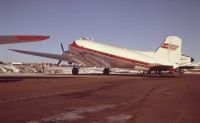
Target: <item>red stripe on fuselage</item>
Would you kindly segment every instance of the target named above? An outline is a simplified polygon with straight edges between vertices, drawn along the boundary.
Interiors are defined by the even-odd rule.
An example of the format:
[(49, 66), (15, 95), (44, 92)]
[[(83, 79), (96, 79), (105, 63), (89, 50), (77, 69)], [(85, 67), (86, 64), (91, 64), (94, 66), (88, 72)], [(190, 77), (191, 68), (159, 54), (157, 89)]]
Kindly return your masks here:
[(149, 63), (144, 62), (135, 60), (122, 57), (118, 56), (103, 52), (94, 50), (92, 49), (87, 48), (80, 46), (77, 45), (75, 41), (73, 43), (68, 46), (71, 47), (86, 51), (96, 54), (97, 54), (113, 58), (126, 61), (133, 63), (137, 65), (138, 65), (150, 68), (151, 66), (151, 64)]

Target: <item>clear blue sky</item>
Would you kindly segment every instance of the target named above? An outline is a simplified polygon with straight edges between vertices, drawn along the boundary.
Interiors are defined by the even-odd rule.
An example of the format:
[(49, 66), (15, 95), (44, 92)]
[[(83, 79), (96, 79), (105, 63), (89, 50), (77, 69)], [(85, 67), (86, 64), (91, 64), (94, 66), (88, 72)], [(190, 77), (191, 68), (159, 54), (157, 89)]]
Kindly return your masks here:
[(183, 52), (188, 55), (193, 56), (198, 61), (200, 61), (199, 53), (200, 45), (200, 0), (0, 0), (0, 35), (17, 34), (37, 34), (50, 35), (51, 38), (43, 42), (18, 44), (0, 45), (0, 59), (7, 62), (14, 61), (23, 62), (58, 62), (55, 60), (51, 60), (12, 52), (7, 50), (10, 48), (16, 49), (37, 51), (55, 53), (61, 53), (60, 43), (62, 42), (67, 50), (67, 45), (74, 40), (83, 36), (93, 37), (95, 40), (106, 43), (124, 47), (131, 49), (147, 51), (156, 50), (162, 41), (169, 35), (176, 35), (182, 38), (183, 42)]

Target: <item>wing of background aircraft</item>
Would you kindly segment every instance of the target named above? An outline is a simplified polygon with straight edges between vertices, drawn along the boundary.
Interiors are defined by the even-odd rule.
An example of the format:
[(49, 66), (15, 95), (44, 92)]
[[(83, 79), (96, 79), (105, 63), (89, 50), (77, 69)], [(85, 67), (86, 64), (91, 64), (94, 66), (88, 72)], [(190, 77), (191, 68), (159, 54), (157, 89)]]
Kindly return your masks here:
[(49, 36), (39, 35), (0, 35), (0, 44), (4, 44), (17, 43), (32, 42), (45, 40), (49, 38)]

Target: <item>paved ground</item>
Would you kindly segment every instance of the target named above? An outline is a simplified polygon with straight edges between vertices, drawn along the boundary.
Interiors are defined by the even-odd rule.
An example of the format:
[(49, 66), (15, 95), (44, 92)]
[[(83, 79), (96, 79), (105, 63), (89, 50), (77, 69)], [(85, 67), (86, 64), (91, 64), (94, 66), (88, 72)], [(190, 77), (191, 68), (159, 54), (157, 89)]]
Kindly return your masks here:
[(35, 77), (15, 77), (0, 77), (0, 123), (200, 123), (200, 75), (182, 75), (174, 78), (170, 77), (159, 78), (153, 77), (123, 76), (116, 76), (81, 75), (79, 76), (73, 76), (43, 77), (33, 78)]

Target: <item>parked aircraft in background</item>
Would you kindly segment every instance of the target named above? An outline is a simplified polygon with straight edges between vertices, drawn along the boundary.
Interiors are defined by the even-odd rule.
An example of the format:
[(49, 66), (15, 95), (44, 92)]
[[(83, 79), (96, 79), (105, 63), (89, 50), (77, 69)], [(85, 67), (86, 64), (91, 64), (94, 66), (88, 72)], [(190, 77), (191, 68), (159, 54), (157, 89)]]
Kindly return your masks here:
[(39, 41), (45, 40), (49, 38), (49, 36), (39, 35), (0, 35), (0, 44), (4, 44), (17, 43), (23, 43)]
[[(133, 50), (129, 50), (127, 49), (109, 45), (96, 42), (87, 38), (81, 38), (72, 42), (69, 46), (69, 50), (65, 51), (62, 44), (61, 45), (62, 51), (64, 52), (60, 55), (56, 54), (43, 53), (39, 52), (27, 51), (12, 49), (10, 49), (10, 50), (21, 53), (38, 56), (43, 57), (45, 57), (59, 60), (58, 65), (60, 64), (62, 60), (67, 61), (74, 64), (74, 66), (72, 70), (72, 74), (77, 75), (79, 72), (79, 68), (83, 65), (100, 67), (104, 67), (103, 74), (106, 75), (110, 74), (111, 68), (131, 68), (143, 71), (148, 71), (149, 74), (153, 71), (158, 72), (160, 76), (162, 71), (167, 71), (172, 73), (174, 71), (178, 69), (183, 61), (181, 58), (184, 57), (185, 59), (184, 55), (181, 54), (181, 50), (182, 42), (180, 38), (176, 36), (168, 36), (156, 51), (152, 52), (146, 52)], [(191, 62), (194, 59), (190, 57), (185, 58)]]

